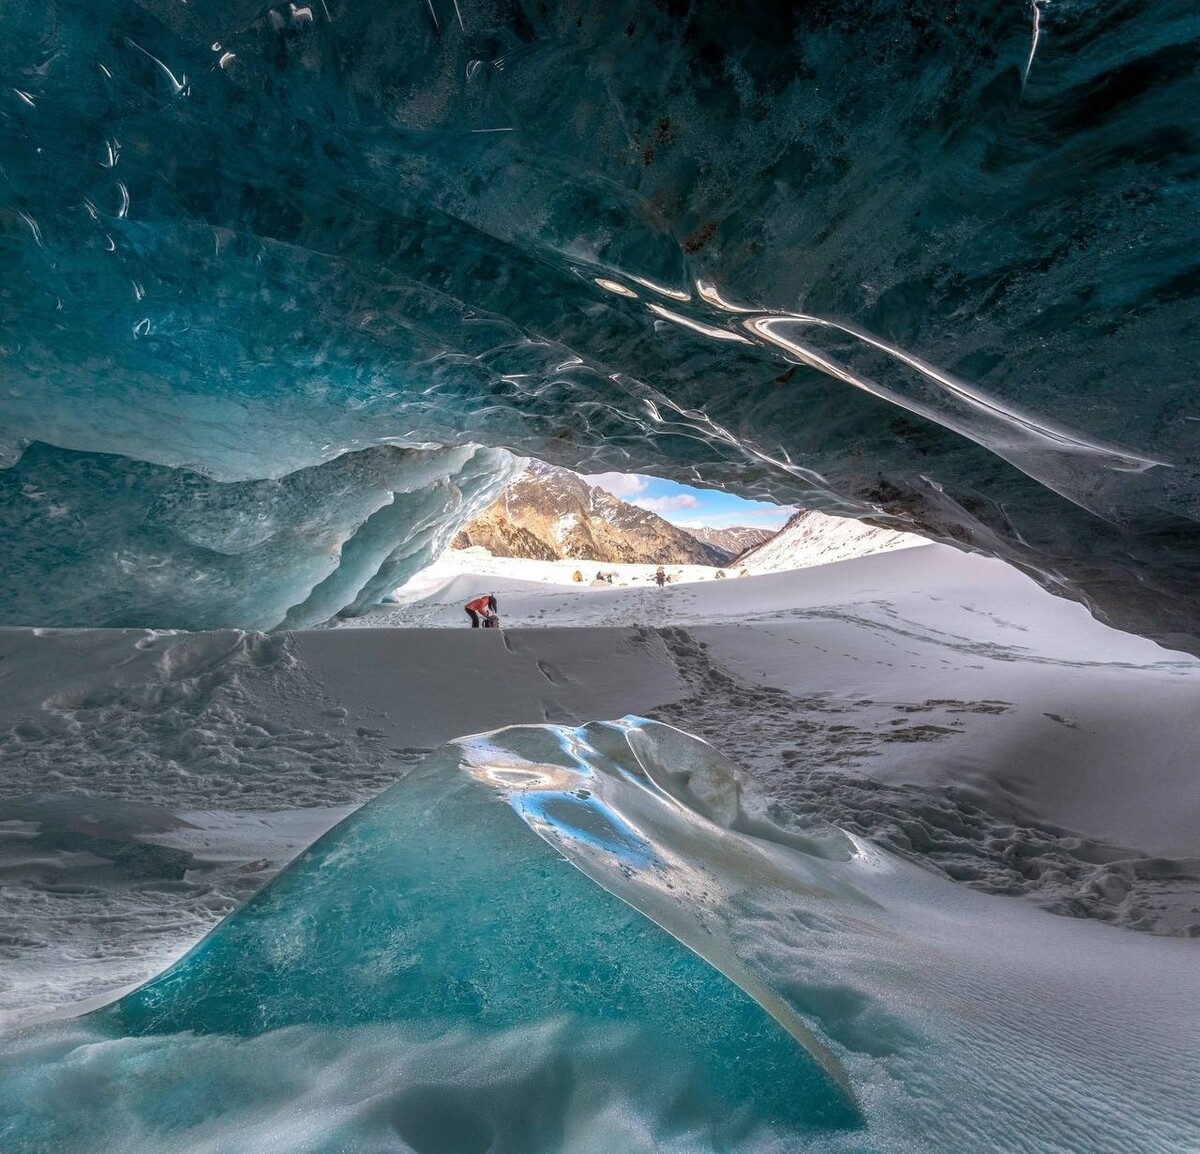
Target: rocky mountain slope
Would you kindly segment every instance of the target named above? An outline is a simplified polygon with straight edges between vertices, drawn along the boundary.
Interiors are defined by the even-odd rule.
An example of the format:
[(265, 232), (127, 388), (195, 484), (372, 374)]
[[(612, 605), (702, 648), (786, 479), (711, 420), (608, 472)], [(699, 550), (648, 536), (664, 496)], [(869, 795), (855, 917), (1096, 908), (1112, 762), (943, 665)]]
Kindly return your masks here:
[(914, 534), (872, 526), (852, 519), (830, 516), (815, 510), (801, 510), (792, 516), (781, 530), (764, 543), (752, 548), (736, 559), (734, 566), (758, 573), (796, 569), (929, 543)]
[(721, 528), (688, 526), (687, 531), (698, 540), (727, 554), (730, 560), (766, 542), (776, 535), (779, 530), (747, 526), (738, 526)]
[(469, 523), (453, 540), (453, 548), (483, 546), (496, 556), (543, 560), (574, 559), (612, 563), (628, 563), (723, 565), (731, 558), (731, 551), (704, 542), (653, 513), (630, 504), (586, 482), (573, 472), (539, 462), (531, 462), (527, 470), (508, 486), (491, 506)]

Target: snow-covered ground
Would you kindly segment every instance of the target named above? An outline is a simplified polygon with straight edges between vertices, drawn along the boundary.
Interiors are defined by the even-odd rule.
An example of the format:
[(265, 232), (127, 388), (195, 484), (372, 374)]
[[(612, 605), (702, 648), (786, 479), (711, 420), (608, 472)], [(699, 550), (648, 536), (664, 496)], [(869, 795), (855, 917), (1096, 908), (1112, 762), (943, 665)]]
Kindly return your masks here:
[(384, 625), (465, 626), (461, 605), (479, 592), (496, 591), (505, 630), (530, 626), (634, 627), (645, 632), (649, 648), (664, 647), (688, 688), (679, 701), (642, 710), (707, 738), (792, 802), (820, 809), (903, 850), (934, 860), (952, 875), (1001, 892), (1032, 893), (1054, 908), (1200, 935), (1200, 784), (1191, 750), (1200, 746), (1200, 722), (1191, 709), (1200, 680), (1200, 661), (1100, 625), (1079, 605), (1050, 596), (1005, 564), (932, 544), (799, 571), (709, 583), (623, 590), (564, 588), (497, 574), (443, 576), (418, 599), (382, 609), (370, 620)]
[[(461, 550), (449, 549), (431, 566), (424, 570), (395, 592), (396, 601), (406, 605), (421, 600), (447, 583), (452, 578), (467, 574), (477, 577), (495, 577), (531, 583), (573, 586), (577, 589), (646, 587), (654, 585), (655, 564), (603, 563), (573, 559), (552, 561), (494, 556), (486, 548), (475, 546)], [(664, 565), (669, 585), (715, 580), (720, 572), (727, 578), (735, 577), (738, 570), (698, 565)], [(600, 574), (611, 577), (611, 581), (601, 579)], [(577, 573), (582, 580), (574, 580)]]
[[(722, 567), (698, 565), (664, 564), (670, 586), (721, 579), (744, 579), (749, 576), (815, 567), (867, 555), (927, 545), (925, 540), (915, 535), (863, 525), (850, 519), (832, 517), (813, 510), (795, 518), (781, 532), (738, 561)], [(421, 600), (460, 575), (513, 579), (518, 581), (592, 588), (648, 587), (654, 584), (655, 565), (569, 560), (550, 561), (493, 556), (486, 548), (476, 546), (458, 550), (452, 548), (396, 592), (396, 600), (405, 606)]]
[[(668, 585), (582, 586), (569, 582), (577, 563), (487, 562), (485, 572), (462, 572), (462, 554), (398, 592), (399, 602), (343, 627), (284, 635), (0, 630), (0, 1010), (10, 1027), (148, 977), (181, 952), (323, 830), (452, 738), (515, 723), (580, 722), (632, 713), (664, 720), (711, 742), (796, 812), (829, 820), (941, 875), (938, 954), (973, 966), (954, 926), (994, 924), (988, 966), (1006, 973), (1006, 997), (1020, 998), (1025, 973), (1038, 1002), (1070, 994), (1077, 978), (1115, 1004), (1157, 998), (1144, 1029), (1160, 1029), (1163, 1014), (1200, 1022), (1196, 984), (1179, 979), (1189, 965), (1199, 972), (1200, 911), (1199, 661), (1099, 625), (1080, 606), (1054, 598), (1002, 563), (927, 545), (795, 572)], [(1118, 1013), (1103, 1026), (1073, 1017), (1040, 1038), (1032, 1026), (1006, 1060), (1049, 1070), (1066, 1049), (1108, 1044), (1117, 1025), (1129, 1050), (1139, 1050), (1137, 1014)], [(498, 595), (504, 630), (470, 631), (461, 605), (488, 590)], [(887, 882), (876, 895), (903, 922), (905, 903), (923, 903), (923, 886)], [(806, 980), (857, 998), (852, 966), (826, 972), (809, 960)], [(1200, 1040), (1175, 1040), (1182, 1070), (1200, 1060)]]

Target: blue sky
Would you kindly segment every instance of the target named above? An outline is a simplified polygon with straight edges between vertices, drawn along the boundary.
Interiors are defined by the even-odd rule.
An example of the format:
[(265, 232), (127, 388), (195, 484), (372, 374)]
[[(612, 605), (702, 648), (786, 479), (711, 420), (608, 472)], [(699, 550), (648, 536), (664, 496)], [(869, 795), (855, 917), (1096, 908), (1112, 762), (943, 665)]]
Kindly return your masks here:
[(779, 528), (794, 511), (793, 507), (746, 500), (729, 493), (692, 488), (672, 481), (635, 474), (606, 473), (583, 477), (589, 483), (603, 488), (624, 500), (654, 512), (671, 522), (683, 526), (708, 526), (719, 528), (743, 525), (766, 528)]

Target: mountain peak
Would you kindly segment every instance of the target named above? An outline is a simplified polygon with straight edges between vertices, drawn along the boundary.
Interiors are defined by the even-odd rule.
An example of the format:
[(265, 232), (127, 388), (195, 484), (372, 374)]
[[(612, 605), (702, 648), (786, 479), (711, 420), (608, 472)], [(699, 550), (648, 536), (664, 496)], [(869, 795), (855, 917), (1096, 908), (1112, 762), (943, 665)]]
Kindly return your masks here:
[(705, 540), (588, 482), (574, 472), (538, 461), (533, 461), (501, 494), (497, 501), (469, 524), (454, 538), (454, 547), (484, 546), (495, 556), (543, 560), (570, 559), (608, 563), (623, 563), (724, 565), (737, 551)]
[(883, 527), (855, 519), (830, 516), (816, 510), (801, 510), (792, 515), (782, 529), (737, 558), (736, 564), (752, 573), (772, 572), (808, 567), (891, 550), (929, 544), (924, 538), (892, 528)]
[(778, 530), (748, 526), (736, 526), (719, 528), (703, 526), (698, 527), (688, 526), (687, 531), (699, 541), (727, 553), (730, 559), (763, 544), (774, 536)]

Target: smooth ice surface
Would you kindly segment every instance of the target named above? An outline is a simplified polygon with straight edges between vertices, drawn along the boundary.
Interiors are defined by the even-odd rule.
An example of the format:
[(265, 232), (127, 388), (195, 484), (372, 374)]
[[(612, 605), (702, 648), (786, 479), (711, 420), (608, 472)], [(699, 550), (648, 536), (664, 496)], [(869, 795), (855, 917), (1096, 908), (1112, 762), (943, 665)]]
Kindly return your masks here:
[[(462, 741), (466, 766), (476, 775), (508, 788), (510, 803), (531, 827), (588, 875), (663, 925), (749, 989), (787, 1024), (800, 1015), (817, 1029), (809, 1044), (840, 1057), (864, 1101), (869, 1124), (860, 1149), (1099, 1151), (1181, 1149), (1200, 1138), (1200, 1108), (1189, 1085), (1200, 1069), (1200, 979), (1191, 942), (1163, 954), (1111, 935), (1111, 953), (1097, 964), (1101, 927), (1061, 921), (1039, 926), (1046, 916), (1016, 905), (1000, 910), (821, 821), (772, 804), (711, 747), (669, 726), (628, 718), (579, 728), (521, 727)], [(1140, 1031), (1137, 1052), (1127, 1042), (1131, 1027)]]
[(167, 972), (90, 1018), (9, 1035), (0, 1051), (0, 1132), (8, 1150), (219, 1149), (457, 1151), (905, 1151), (1172, 1152), (1190, 1148), (1200, 1131), (1193, 1086), (1200, 1073), (1200, 983), (1192, 943), (1150, 939), (974, 894), (824, 824), (771, 805), (712, 748), (673, 728), (630, 718), (580, 727), (522, 726), (458, 741), (331, 832)]
[[(837, 1061), (813, 1044), (832, 1077), (763, 1009), (697, 955), (581, 874), (522, 826), (494, 788), (459, 770), (459, 751), (453, 747), (338, 826), (163, 975), (93, 1016), (91, 1044), (31, 1034), (1, 1063), (5, 1149), (107, 1149), (118, 1134), (142, 1148), (192, 1149), (219, 1128), (229, 1135), (255, 1115), (313, 1108), (300, 1091), (326, 1074), (317, 1056), (299, 1057), (289, 1078), (265, 1093), (260, 1078), (238, 1086), (240, 1054), (281, 1049), (333, 1053), (390, 1042), (392, 1084), (383, 1100), (359, 1100), (354, 1123), (334, 1117), (291, 1148), (323, 1150), (404, 1139), (417, 1151), (574, 1149), (563, 1130), (580, 1128), (583, 1148), (601, 1149), (608, 1112), (635, 1118), (645, 1135), (608, 1148), (751, 1149), (857, 1127), (858, 1114)], [(93, 1089), (111, 1104), (96, 1115), (75, 1098), (64, 1110), (63, 1090), (79, 1076), (79, 1061), (93, 1066)], [(491, 1054), (506, 1052), (513, 1100), (496, 1100)], [(623, 862), (652, 866), (652, 844), (616, 846)], [(557, 783), (563, 803), (586, 792), (578, 778)], [(792, 1033), (804, 1033), (793, 1011), (774, 1009)], [(87, 1052), (116, 1059), (98, 1071)], [(43, 1065), (45, 1045), (57, 1050), (57, 1065)], [(598, 805), (596, 834), (604, 836), (605, 809)], [(407, 1068), (416, 1056), (428, 1066), (420, 1075)], [(218, 1071), (213, 1057), (225, 1054), (233, 1065)]]
[[(245, 5), (122, 0), (99, 7), (18, 1), (7, 6), (0, 58), (4, 182), (0, 213), (0, 457), (13, 463), (35, 442), (239, 483), (281, 478), (380, 443), (502, 446), (591, 472), (629, 468), (864, 516), (1016, 561), (1046, 586), (1086, 602), (1107, 620), (1194, 646), (1197, 630), (1195, 326), (1197, 24), (1190, 0), (1153, 0), (1143, 5), (981, 3), (965, 8), (871, 0), (858, 5), (464, 2)], [(9, 495), (19, 509), (4, 565), (54, 540), (53, 508)], [(75, 548), (104, 591), (126, 588), (85, 536)], [(196, 597), (210, 581), (222, 601), (224, 558), (196, 561)], [(161, 601), (147, 596), (123, 620), (167, 625)], [(397, 517), (372, 527), (377, 549), (410, 531)], [(28, 624), (62, 620), (53, 595), (26, 610)], [(251, 490), (231, 490), (230, 525)], [(77, 503), (88, 479), (74, 478), (66, 505)]]

